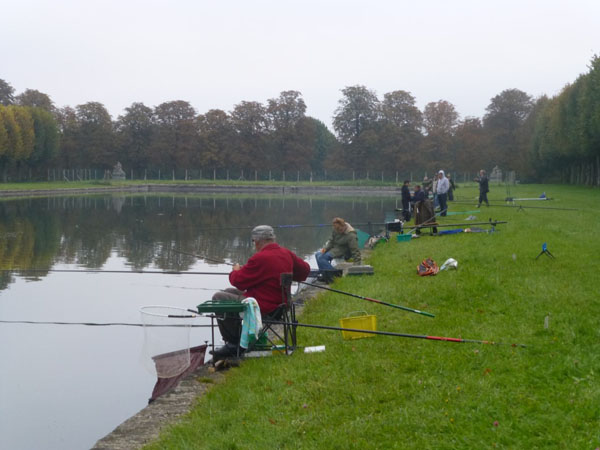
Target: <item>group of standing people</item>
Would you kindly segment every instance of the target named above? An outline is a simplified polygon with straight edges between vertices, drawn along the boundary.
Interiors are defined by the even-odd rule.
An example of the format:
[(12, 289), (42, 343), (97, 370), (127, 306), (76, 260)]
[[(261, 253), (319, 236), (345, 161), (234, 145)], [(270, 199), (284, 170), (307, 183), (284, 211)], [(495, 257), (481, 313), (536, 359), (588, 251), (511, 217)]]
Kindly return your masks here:
[(448, 201), (454, 201), (453, 191), (457, 188), (449, 173), (446, 177), (444, 170), (439, 170), (434, 179), (430, 179), (425, 175), (422, 185), (416, 185), (412, 196), (409, 187), (411, 181), (405, 180), (401, 189), (402, 203), (402, 212), (404, 221), (409, 221), (411, 218), (411, 204), (416, 213), (418, 205), (422, 209), (428, 206), (423, 202), (429, 199), (429, 194), (433, 193), (433, 203), (431, 210), (439, 209), (441, 216), (446, 216), (448, 209)]
[[(424, 224), (431, 225), (436, 224), (435, 219), (435, 211), (439, 210), (439, 216), (446, 216), (448, 209), (448, 201), (454, 201), (453, 191), (459, 187), (454, 182), (449, 173), (447, 176), (443, 170), (439, 170), (434, 179), (430, 179), (425, 175), (422, 185), (416, 185), (412, 196), (410, 190), (410, 180), (405, 180), (401, 189), (402, 211), (403, 220), (407, 222), (411, 219), (413, 211), (414, 213), (416, 226)], [(479, 185), (479, 195), (478, 208), (483, 203), (489, 206), (487, 195), (489, 191), (489, 180), (485, 170), (481, 169), (478, 176), (474, 179)], [(433, 195), (433, 201), (429, 198), (431, 192)], [(417, 228), (415, 233), (419, 234), (419, 229)], [(437, 231), (434, 226), (434, 233)]]

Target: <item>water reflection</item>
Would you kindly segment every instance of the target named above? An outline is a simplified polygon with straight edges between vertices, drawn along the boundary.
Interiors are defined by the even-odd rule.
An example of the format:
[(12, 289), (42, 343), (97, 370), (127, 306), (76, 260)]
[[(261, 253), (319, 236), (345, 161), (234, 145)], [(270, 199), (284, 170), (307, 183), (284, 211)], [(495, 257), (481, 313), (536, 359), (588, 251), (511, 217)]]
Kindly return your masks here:
[[(25, 200), (0, 202), (0, 270), (0, 289), (6, 288), (12, 277), (5, 270), (50, 269), (56, 264), (75, 264), (84, 268), (102, 268), (114, 250), (132, 269), (139, 270), (152, 266), (164, 270), (186, 271), (195, 263), (197, 254), (215, 260), (243, 262), (252, 254), (249, 230), (257, 224), (270, 224), (277, 227), (278, 242), (302, 256), (308, 255), (321, 245), (330, 233), (329, 224), (333, 216), (345, 217), (352, 224), (383, 221), (386, 210), (394, 210), (396, 199), (325, 199), (284, 197), (172, 196), (98, 196), (38, 198)], [(45, 275), (37, 272), (35, 278)]]

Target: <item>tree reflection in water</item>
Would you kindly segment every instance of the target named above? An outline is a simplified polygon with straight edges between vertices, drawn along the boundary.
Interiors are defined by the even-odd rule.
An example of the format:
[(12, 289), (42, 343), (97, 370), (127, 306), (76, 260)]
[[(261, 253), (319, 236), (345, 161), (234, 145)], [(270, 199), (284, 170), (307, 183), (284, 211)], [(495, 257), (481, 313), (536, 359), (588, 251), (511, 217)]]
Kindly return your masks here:
[[(329, 223), (334, 216), (344, 217), (351, 223), (383, 222), (385, 215), (397, 207), (396, 197), (372, 198), (273, 196), (252, 197), (241, 195), (152, 195), (106, 196), (85, 196), (53, 197), (5, 201), (0, 201), (0, 278), (0, 289), (6, 288), (11, 281), (12, 274), (5, 270), (50, 269), (56, 264), (73, 264), (92, 269), (102, 268), (113, 253), (125, 259), (132, 269), (139, 270), (151, 267), (164, 270), (187, 271), (198, 258), (190, 255), (205, 256), (213, 260), (244, 263), (252, 254), (250, 229), (258, 224), (283, 225), (308, 225), (304, 227), (277, 228), (278, 241), (304, 258), (322, 246), (330, 233)], [(33, 280), (45, 274), (37, 271), (35, 275), (23, 274)]]

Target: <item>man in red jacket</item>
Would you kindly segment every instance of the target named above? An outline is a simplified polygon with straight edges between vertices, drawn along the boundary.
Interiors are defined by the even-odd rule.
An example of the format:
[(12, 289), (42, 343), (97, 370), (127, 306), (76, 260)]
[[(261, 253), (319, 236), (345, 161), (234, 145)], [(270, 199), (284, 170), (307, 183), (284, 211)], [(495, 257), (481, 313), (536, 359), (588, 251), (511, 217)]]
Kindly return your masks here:
[[(305, 281), (310, 271), (310, 266), (291, 251), (278, 245), (275, 241), (275, 236), (273, 228), (267, 225), (261, 225), (254, 228), (251, 234), (256, 252), (243, 266), (235, 264), (229, 276), (229, 282), (236, 288), (228, 288), (213, 295), (212, 299), (216, 301), (241, 301), (248, 296), (256, 299), (262, 315), (272, 313), (282, 302), (282, 297), (280, 279), (282, 273), (292, 273), (293, 281)], [(237, 355), (240, 338), (240, 322), (238, 314), (226, 314), (217, 321), (222, 337), (226, 344), (212, 353), (216, 358)], [(240, 348), (240, 354), (244, 349)]]

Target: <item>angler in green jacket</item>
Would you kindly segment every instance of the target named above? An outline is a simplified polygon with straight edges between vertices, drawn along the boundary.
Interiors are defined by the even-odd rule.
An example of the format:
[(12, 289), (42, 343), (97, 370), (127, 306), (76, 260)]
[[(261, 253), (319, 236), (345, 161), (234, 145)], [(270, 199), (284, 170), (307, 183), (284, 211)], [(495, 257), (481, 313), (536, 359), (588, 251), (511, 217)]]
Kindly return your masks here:
[(333, 230), (331, 238), (321, 250), (315, 254), (319, 270), (330, 270), (334, 268), (330, 262), (335, 258), (341, 258), (348, 259), (352, 258), (355, 264), (361, 264), (361, 254), (358, 245), (358, 239), (356, 230), (342, 218), (337, 217), (333, 219)]

